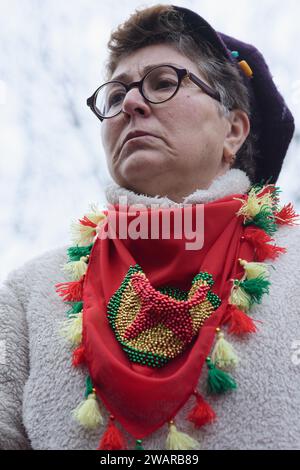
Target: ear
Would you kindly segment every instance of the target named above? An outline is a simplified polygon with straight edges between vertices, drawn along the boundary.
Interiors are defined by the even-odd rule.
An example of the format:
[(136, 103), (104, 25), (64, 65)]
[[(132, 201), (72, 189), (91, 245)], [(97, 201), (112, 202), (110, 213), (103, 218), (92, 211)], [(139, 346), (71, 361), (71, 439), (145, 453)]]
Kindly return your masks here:
[(242, 146), (250, 132), (250, 122), (247, 114), (241, 110), (238, 109), (230, 111), (230, 116), (227, 118), (228, 122), (228, 131), (224, 141), (223, 152), (223, 161), (226, 163), (230, 163), (232, 156), (234, 156)]

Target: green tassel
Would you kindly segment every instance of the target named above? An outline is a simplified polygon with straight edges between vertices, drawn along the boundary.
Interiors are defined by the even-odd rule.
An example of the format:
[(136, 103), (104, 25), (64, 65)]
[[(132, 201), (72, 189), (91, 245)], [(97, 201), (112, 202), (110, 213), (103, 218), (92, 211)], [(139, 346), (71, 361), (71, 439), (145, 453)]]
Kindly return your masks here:
[(208, 369), (208, 393), (214, 393), (219, 394), (227, 391), (232, 389), (236, 389), (237, 385), (234, 379), (227, 373), (217, 368), (212, 362), (210, 357), (206, 358)]
[(81, 312), (83, 308), (83, 302), (81, 301), (79, 302), (74, 302), (71, 309), (67, 312), (67, 315), (68, 317), (73, 314), (77, 314)]
[(253, 190), (256, 194), (260, 193), (264, 186), (265, 186), (266, 182), (262, 180), (260, 183), (257, 183), (253, 184), (248, 192), (250, 192), (250, 190)]
[(82, 256), (86, 256), (89, 255), (93, 246), (93, 244), (91, 244), (87, 246), (77, 246), (69, 247), (67, 250), (69, 261), (79, 261)]
[(251, 279), (247, 279), (239, 283), (239, 286), (245, 290), (251, 297), (252, 302), (261, 303), (262, 297), (265, 293), (269, 293), (269, 291), (270, 281), (266, 279), (262, 276), (259, 276), (259, 277)]
[(254, 225), (262, 229), (268, 234), (272, 236), (277, 230), (276, 220), (272, 210), (268, 207), (267, 207), (263, 209), (256, 215), (250, 220), (245, 222), (245, 226), (252, 225)]
[(142, 445), (142, 440), (138, 439), (137, 438), (136, 443), (135, 450), (144, 450), (143, 446)]
[(86, 385), (85, 398), (87, 399), (89, 395), (93, 393), (93, 386), (92, 381), (90, 376), (88, 375), (86, 379)]

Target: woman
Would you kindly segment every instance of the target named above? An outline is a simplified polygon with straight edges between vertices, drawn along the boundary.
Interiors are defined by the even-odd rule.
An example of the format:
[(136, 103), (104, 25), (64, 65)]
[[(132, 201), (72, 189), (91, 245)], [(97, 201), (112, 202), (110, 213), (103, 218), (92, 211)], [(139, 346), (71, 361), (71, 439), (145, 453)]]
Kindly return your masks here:
[[(300, 448), (299, 395), (300, 378), (292, 348), (297, 339), (299, 291), (298, 230), (294, 227), (295, 215), (291, 205), (281, 208), (275, 183), (294, 130), (293, 118), (276, 88), (263, 58), (254, 47), (215, 32), (212, 27), (192, 11), (172, 6), (157, 5), (137, 12), (113, 33), (110, 40), (106, 82), (88, 100), (88, 104), (101, 122), (101, 133), (109, 170), (114, 181), (106, 190), (107, 210), (100, 212), (94, 207), (74, 226), (73, 246), (49, 252), (11, 273), (1, 293), (1, 334), (6, 343), (6, 364), (1, 365), (1, 383), (0, 436), (1, 448), (26, 449), (283, 449)], [(191, 233), (198, 237), (200, 230), (205, 235), (198, 245), (187, 248)], [(178, 236), (178, 231), (188, 219), (197, 227)], [(142, 228), (159, 229), (157, 236), (141, 236)], [(168, 237), (159, 223), (162, 219), (170, 222)], [(71, 341), (71, 350), (60, 334), (59, 330)], [(197, 219), (198, 208), (203, 208), (202, 218)]]

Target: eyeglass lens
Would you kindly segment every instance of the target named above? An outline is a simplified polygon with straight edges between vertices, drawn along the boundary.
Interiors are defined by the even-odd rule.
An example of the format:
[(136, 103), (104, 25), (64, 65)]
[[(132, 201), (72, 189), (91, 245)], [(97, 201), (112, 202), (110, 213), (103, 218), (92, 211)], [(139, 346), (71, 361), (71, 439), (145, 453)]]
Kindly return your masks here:
[[(144, 78), (142, 90), (145, 98), (152, 103), (160, 103), (170, 99), (177, 89), (178, 85), (178, 77), (176, 71), (172, 68), (168, 66), (162, 66), (151, 70)], [(119, 113), (122, 107), (127, 91), (124, 85), (118, 82), (114, 82), (112, 81), (102, 86), (96, 96), (95, 106), (98, 113), (103, 117), (111, 117)]]

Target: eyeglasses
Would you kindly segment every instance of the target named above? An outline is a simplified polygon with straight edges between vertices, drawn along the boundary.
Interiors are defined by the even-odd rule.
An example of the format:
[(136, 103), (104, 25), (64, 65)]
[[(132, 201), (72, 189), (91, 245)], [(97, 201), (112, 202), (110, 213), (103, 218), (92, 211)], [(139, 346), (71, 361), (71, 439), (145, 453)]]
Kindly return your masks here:
[(123, 102), (128, 91), (137, 86), (140, 93), (145, 100), (153, 104), (159, 104), (167, 101), (173, 98), (176, 94), (184, 78), (188, 78), (195, 84), (201, 88), (207, 95), (220, 102), (221, 100), (219, 92), (215, 91), (198, 77), (186, 69), (180, 69), (170, 65), (161, 65), (153, 68), (139, 81), (126, 84), (117, 80), (110, 81), (102, 85), (94, 92), (92, 96), (87, 99), (87, 104), (100, 120), (109, 119), (118, 115), (122, 110)]

